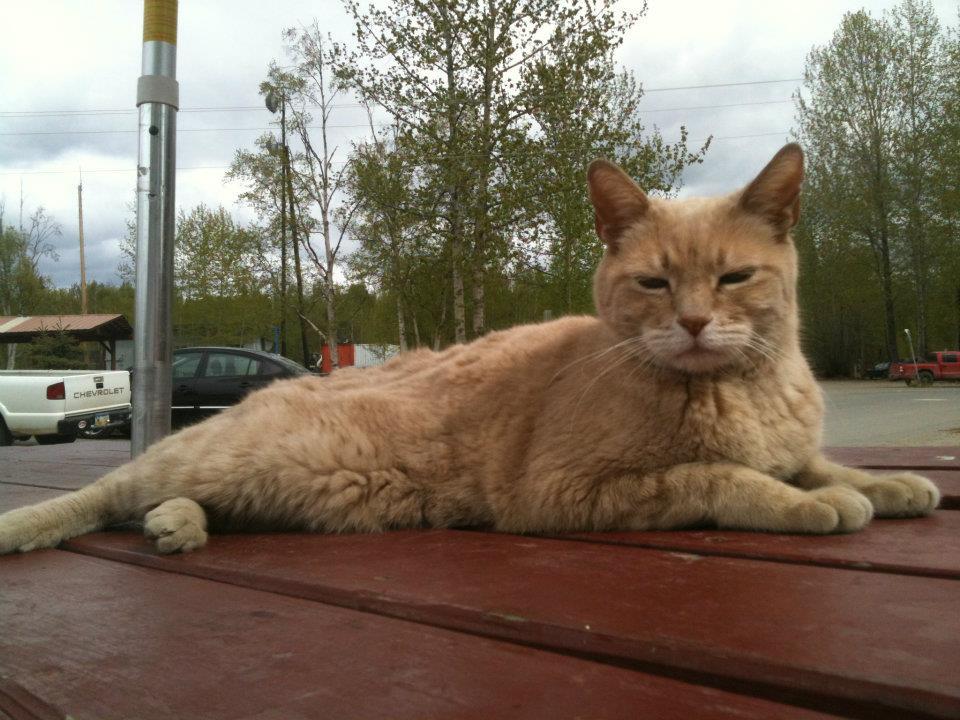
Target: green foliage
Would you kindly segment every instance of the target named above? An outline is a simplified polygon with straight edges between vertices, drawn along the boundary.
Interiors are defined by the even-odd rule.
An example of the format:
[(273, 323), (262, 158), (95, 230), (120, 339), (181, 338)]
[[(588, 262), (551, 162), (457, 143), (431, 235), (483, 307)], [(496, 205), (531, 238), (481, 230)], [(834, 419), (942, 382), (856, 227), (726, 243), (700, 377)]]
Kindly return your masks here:
[(821, 373), (853, 374), (877, 361), (907, 355), (903, 327), (910, 326), (919, 352), (960, 344), (960, 282), (958, 278), (960, 207), (955, 189), (958, 167), (956, 110), (960, 94), (956, 28), (943, 31), (929, 1), (905, 0), (878, 19), (865, 11), (846, 14), (830, 43), (813, 49), (808, 57), (804, 90), (796, 96), (800, 139), (809, 155), (802, 222), (795, 233), (803, 262), (800, 288), (808, 350)]
[(363, 247), (349, 262), (354, 279), (370, 284), (392, 307), (399, 344), (439, 345), (544, 315), (588, 311), (592, 304), (590, 279), (600, 253), (585, 192), (584, 169), (598, 155), (619, 161), (649, 189), (667, 194), (678, 187), (683, 167), (702, 160), (706, 147), (688, 152), (685, 132), (678, 144), (666, 144), (657, 132), (646, 132), (637, 112), (642, 90), (633, 76), (617, 67), (612, 55), (637, 16), (618, 12), (614, 2), (534, 0), (476, 3), (459, 0), (395, 0), (386, 7), (363, 10), (354, 1), (346, 4), (357, 23), (355, 53), (341, 53), (334, 65), (341, 80), (367, 102), (382, 107), (393, 119), (391, 127), (354, 148), (346, 189), (356, 211), (353, 234)]
[(29, 245), (27, 236), (8, 226), (0, 232), (0, 315), (16, 315), (23, 314), (25, 308), (31, 307), (42, 294), (44, 283), (29, 255)]
[(81, 344), (72, 336), (60, 328), (43, 333), (36, 337), (29, 343), (21, 346), (17, 358), (18, 367), (33, 369), (88, 369)]

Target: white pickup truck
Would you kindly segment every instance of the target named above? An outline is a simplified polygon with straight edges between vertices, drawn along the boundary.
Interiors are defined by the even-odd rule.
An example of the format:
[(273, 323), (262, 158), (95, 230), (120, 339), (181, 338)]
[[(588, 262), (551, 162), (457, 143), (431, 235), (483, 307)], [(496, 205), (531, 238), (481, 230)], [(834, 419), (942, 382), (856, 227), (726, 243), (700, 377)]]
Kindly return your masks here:
[(111, 427), (129, 422), (131, 410), (129, 373), (125, 371), (16, 370), (0, 372), (0, 445), (11, 445), (14, 438), (26, 438), (32, 435), (41, 444), (73, 442), (81, 430)]

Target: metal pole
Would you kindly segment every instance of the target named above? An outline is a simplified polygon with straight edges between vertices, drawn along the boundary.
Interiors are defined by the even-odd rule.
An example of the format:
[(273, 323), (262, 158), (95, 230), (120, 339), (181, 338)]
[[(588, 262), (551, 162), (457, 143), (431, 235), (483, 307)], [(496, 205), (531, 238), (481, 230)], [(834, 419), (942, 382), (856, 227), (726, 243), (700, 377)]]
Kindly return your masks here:
[(84, 235), (83, 219), (82, 200), (82, 174), (81, 179), (78, 185), (78, 226), (80, 262), (81, 298), (81, 313), (85, 315), (88, 311), (86, 275), (85, 270), (85, 258)]
[(137, 176), (137, 226), (135, 294), (133, 404), (131, 454), (135, 457), (169, 433), (172, 389), (172, 335), (171, 314), (173, 281), (175, 160), (176, 113), (179, 103), (176, 75), (177, 0), (144, 0), (142, 75), (138, 80), (137, 103), (139, 110), (139, 146)]

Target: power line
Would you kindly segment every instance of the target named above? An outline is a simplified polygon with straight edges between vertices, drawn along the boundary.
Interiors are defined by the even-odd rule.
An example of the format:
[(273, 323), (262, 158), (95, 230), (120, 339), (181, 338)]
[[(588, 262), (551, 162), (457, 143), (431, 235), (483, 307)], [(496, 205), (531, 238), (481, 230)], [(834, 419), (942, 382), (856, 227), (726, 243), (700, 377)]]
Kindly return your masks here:
[[(792, 131), (788, 130), (781, 131), (727, 136), (714, 136), (711, 141), (722, 141), (748, 139), (777, 136), (786, 137)], [(0, 172), (0, 176), (54, 174), (75, 174), (77, 169), (67, 170), (20, 170)], [(190, 166), (177, 168), (177, 172), (215, 170), (223, 170), (230, 169), (231, 165), (217, 165), (213, 166)], [(136, 169), (132, 166), (125, 168), (101, 169), (90, 169), (84, 168), (83, 172), (92, 174), (99, 173), (134, 173)], [(482, 156), (475, 154), (464, 156), (458, 155), (447, 158), (468, 160), (475, 159)], [(691, 145), (696, 145), (705, 142), (706, 138), (696, 139), (690, 139), (686, 141)], [(349, 161), (344, 160), (335, 162), (331, 164), (345, 164)]]
[(760, 80), (725, 83), (684, 86), (657, 88), (643, 88), (644, 92), (660, 92), (680, 90), (703, 89), (723, 87), (729, 87), (786, 83), (791, 82), (802, 82), (804, 78), (786, 78), (788, 79), (768, 80)]
[[(695, 110), (707, 110), (728, 108), (792, 103), (792, 99), (735, 103), (638, 110), (639, 113), (676, 112)], [(0, 136), (35, 136), (70, 135), (127, 134), (138, 133), (139, 129), (116, 129), (112, 130), (67, 130), (43, 131), (0, 132)], [(227, 132), (268, 131), (274, 129), (271, 125), (267, 127), (229, 128), (221, 127), (199, 128), (178, 128), (177, 132)], [(327, 129), (345, 129), (368, 128), (370, 123), (360, 123), (356, 124), (327, 124)], [(390, 127), (392, 123), (374, 123), (374, 127)], [(307, 126), (308, 129), (321, 129), (321, 126)]]
[[(140, 131), (137, 129), (117, 129), (113, 130), (67, 130), (45, 131), (0, 132), (0, 136), (39, 136), (64, 135), (134, 134)], [(249, 132), (258, 131), (262, 132), (273, 130), (272, 126), (266, 127), (240, 127), (178, 128), (176, 132)], [(724, 108), (752, 105), (777, 104), (786, 103), (792, 101), (765, 101), (765, 102), (733, 104), (684, 108), (661, 109), (641, 112), (659, 112)], [(362, 123), (358, 124), (327, 124), (327, 129), (347, 129), (368, 128), (370, 123)], [(374, 127), (390, 127), (391, 123), (374, 123)], [(322, 129), (322, 126), (307, 126), (307, 129)]]
[[(128, 109), (93, 109), (47, 110), (34, 111), (28, 110), (0, 111), (0, 118), (51, 116), (56, 116), (122, 114), (135, 114), (138, 110)], [(778, 84), (794, 82), (802, 82), (804, 78), (787, 78), (771, 80), (760, 80), (694, 85), (651, 88), (642, 87), (643, 93), (648, 93), (703, 89)], [(262, 106), (236, 106), (181, 108), (178, 112), (185, 113), (232, 111), (254, 111), (267, 110)], [(339, 104), (330, 104), (330, 108), (358, 108), (367, 107), (362, 103), (343, 103)]]

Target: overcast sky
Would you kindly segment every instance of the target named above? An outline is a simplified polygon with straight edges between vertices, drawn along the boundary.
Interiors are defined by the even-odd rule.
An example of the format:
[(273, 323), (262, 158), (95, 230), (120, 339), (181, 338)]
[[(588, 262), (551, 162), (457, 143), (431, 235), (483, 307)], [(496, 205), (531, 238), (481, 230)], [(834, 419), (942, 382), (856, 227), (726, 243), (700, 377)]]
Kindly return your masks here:
[[(41, 269), (59, 287), (79, 281), (77, 183), (82, 169), (88, 279), (117, 283), (118, 244), (134, 198), (137, 145), (135, 95), (142, 48), (142, 3), (138, 0), (34, 0), (4, 3), (0, 50), (0, 200), (6, 204), (5, 223), (17, 224), (21, 195), (26, 216), (43, 205), (62, 226), (58, 262), (45, 262)], [(797, 89), (810, 47), (828, 42), (845, 12), (865, 8), (877, 16), (895, 3), (886, 1), (810, 0), (800, 5), (762, 0), (650, 0), (648, 11), (631, 30), (619, 55), (622, 64), (634, 71), (648, 92), (643, 102), (648, 126), (657, 125), (669, 142), (678, 137), (680, 124), (687, 125), (693, 145), (712, 134), (716, 138), (703, 165), (688, 170), (682, 194), (712, 194), (726, 191), (749, 180), (788, 138), (795, 112), (790, 96)], [(224, 206), (243, 222), (250, 216), (236, 201), (238, 188), (223, 179), (236, 148), (248, 148), (272, 120), (256, 90), (272, 60), (285, 63), (282, 29), (309, 25), (315, 18), (339, 40), (350, 40), (350, 24), (338, 0), (181, 0), (179, 14), (178, 73), (181, 100), (177, 144), (177, 206), (188, 208), (201, 202)], [(332, 123), (359, 126), (366, 120), (359, 109), (341, 108)], [(943, 24), (956, 23), (957, 1), (936, 0), (935, 6)], [(337, 129), (337, 141), (345, 148), (362, 127)], [(713, 88), (675, 89), (690, 86), (721, 85)], [(623, 2), (625, 10), (640, 3)]]

